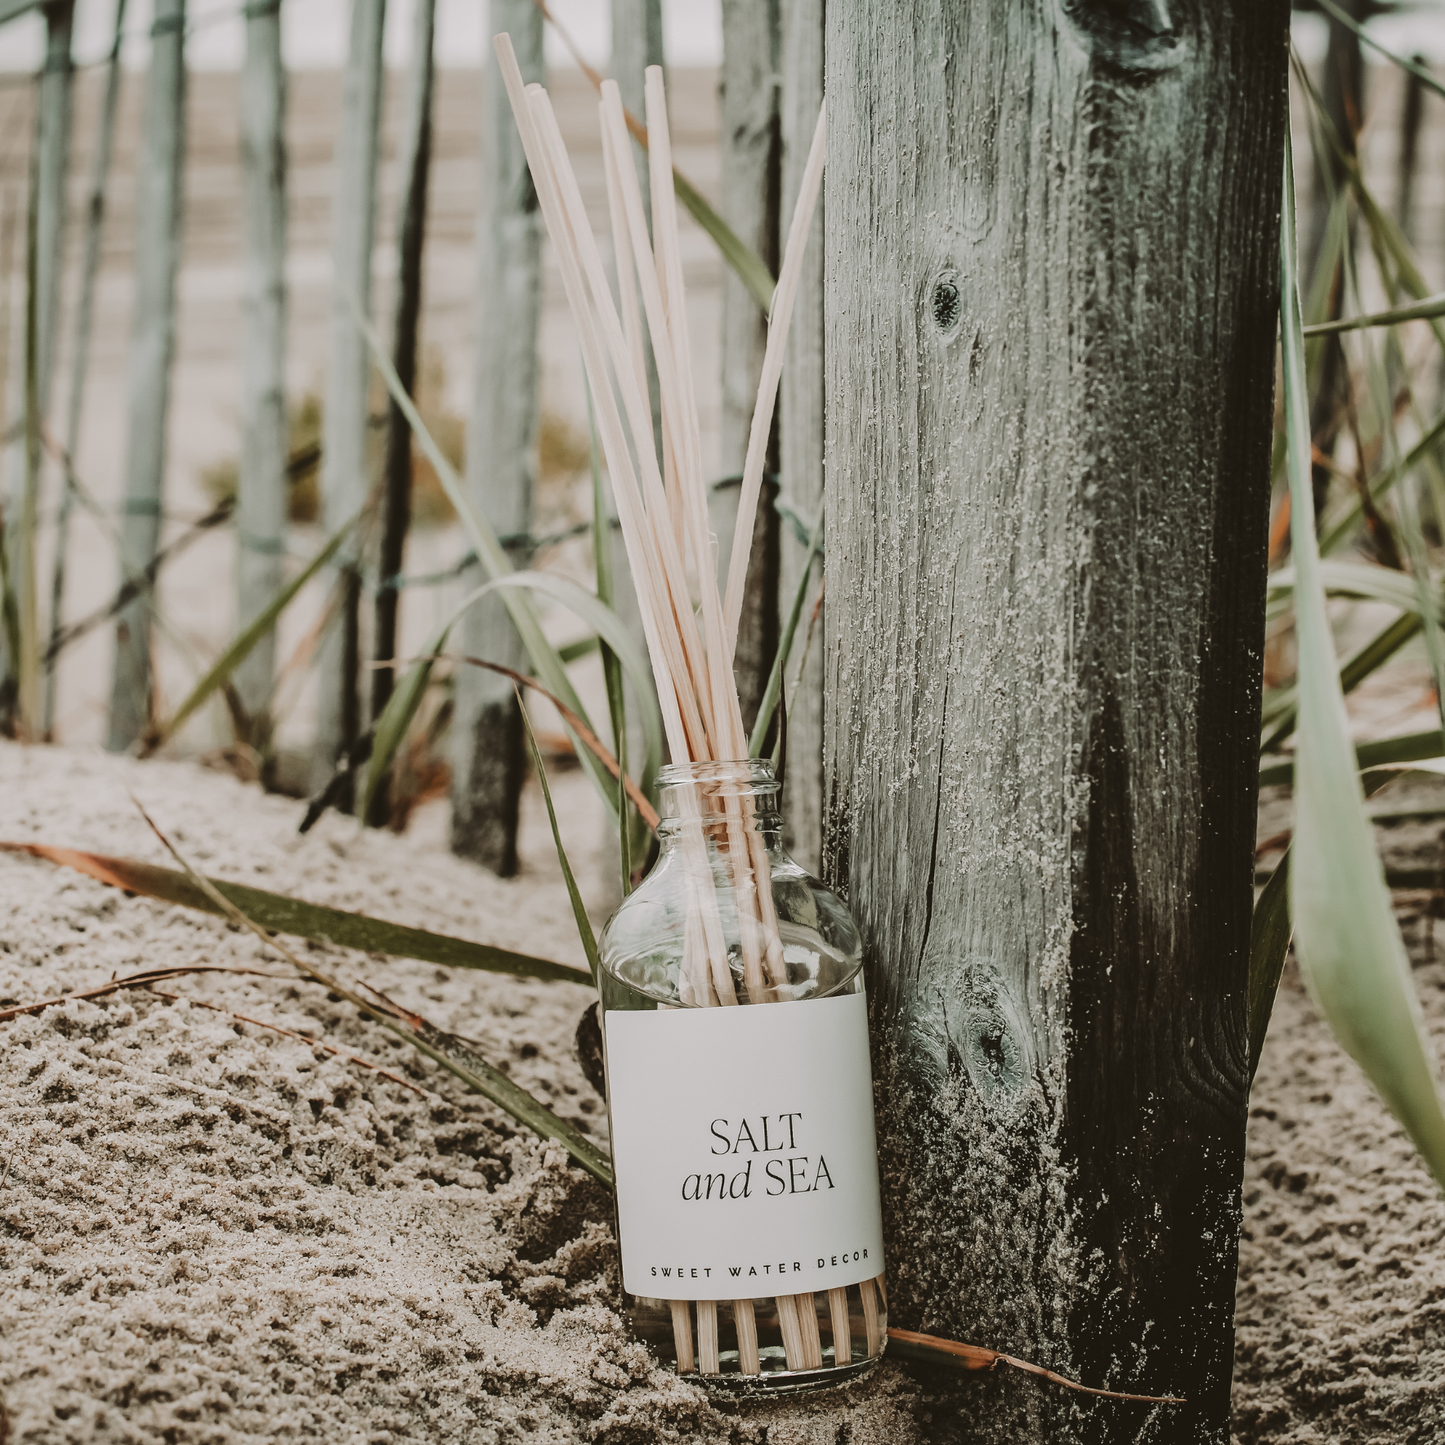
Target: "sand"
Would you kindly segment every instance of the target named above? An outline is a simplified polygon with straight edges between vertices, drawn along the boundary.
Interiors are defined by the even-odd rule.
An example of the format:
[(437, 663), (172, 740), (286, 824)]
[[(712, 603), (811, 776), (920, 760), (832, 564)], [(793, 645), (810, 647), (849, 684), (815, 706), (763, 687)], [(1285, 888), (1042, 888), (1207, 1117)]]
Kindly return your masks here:
[[(778, 1445), (968, 1440), (972, 1390), (1050, 1388), (1018, 1380), (956, 1385), (885, 1364), (869, 1380), (825, 1399), (719, 1412), (701, 1391), (656, 1367), (622, 1324), (608, 1197), (556, 1149), (542, 1144), (312, 983), (211, 974), (166, 984), (173, 1001), (137, 989), (0, 1024), (0, 1363), (12, 1442), (461, 1441), (718, 1441)], [(1292, 971), (1287, 974), (1253, 1098), (1240, 1279), (1234, 1430), (1240, 1442), (1421, 1442), (1445, 1435), (1445, 1204), (1401, 1133), (1324, 1029)], [(366, 832), (333, 817), (304, 839), (294, 833), (300, 806), (189, 763), (127, 761), (84, 751), (0, 746), (0, 835), (166, 860), (129, 799), (132, 790), (198, 865), (225, 877), (581, 963), (536, 798), (529, 798), (520, 878), (503, 883), (445, 853), (441, 818), (420, 816), (408, 836)], [(254, 939), (211, 917), (133, 897), (37, 860), (0, 855), (0, 1008), (161, 963), (216, 962), (286, 972)], [(315, 947), (316, 963), (352, 981), (368, 980), (441, 1026), (479, 1040), (486, 1055), (568, 1118), (604, 1139), (604, 1110), (577, 1068), (570, 1041), (588, 992)], [(1431, 1027), (1445, 1035), (1445, 963), (1431, 957), (1434, 922), (1409, 896), (1418, 979)], [(318, 1037), (382, 1065), (415, 1088), (232, 1016), (237, 1013)], [(556, 778), (565, 817), (589, 817), (587, 783), (576, 773)], [(595, 909), (607, 907), (601, 860), (581, 849), (580, 866)]]
[[(911, 1409), (917, 1390), (896, 1366), (825, 1404), (718, 1415), (701, 1390), (658, 1368), (621, 1322), (609, 1196), (553, 1146), (545, 1146), (313, 983), (198, 974), (165, 987), (189, 1001), (167, 1001), (137, 989), (0, 1025), (0, 1373), (14, 1442), (456, 1441), (460, 1443), (705, 1440), (832, 1443), (849, 1417), (854, 1442), (919, 1440)], [(60, 842), (166, 861), (128, 796), (132, 790), (198, 867), (234, 879), (583, 964), (554, 862), (503, 883), (421, 839), (366, 832), (334, 816), (298, 839), (299, 805), (196, 766), (0, 744), (0, 837)], [(30, 1001), (157, 963), (206, 961), (287, 970), (253, 938), (213, 918), (124, 894), (47, 863), (0, 855), (0, 1001)], [(580, 1074), (571, 1040), (589, 992), (319, 949), (317, 965), (374, 984), (439, 1025), (478, 1040), (487, 1056), (565, 1117), (605, 1138), (603, 1105)], [(191, 999), (328, 1039), (419, 1085), (421, 1094), (315, 1048), (204, 1008)], [(565, 815), (586, 812), (588, 785), (576, 774), (557, 779)], [(547, 860), (532, 818), (527, 857)]]

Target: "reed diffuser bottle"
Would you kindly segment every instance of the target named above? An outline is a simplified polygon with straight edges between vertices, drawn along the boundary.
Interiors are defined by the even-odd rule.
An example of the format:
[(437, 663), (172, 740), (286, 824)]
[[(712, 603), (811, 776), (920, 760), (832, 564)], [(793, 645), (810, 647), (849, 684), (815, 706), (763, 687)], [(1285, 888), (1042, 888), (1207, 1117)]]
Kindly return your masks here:
[[(605, 266), (547, 91), (524, 82), (505, 34), (493, 43), (578, 333), (602, 450), (625, 543), (672, 765), (661, 773), (661, 858), (645, 882), (619, 909), (604, 934), (600, 984), (623, 1280), (638, 1329), (681, 1371), (730, 1388), (799, 1389), (843, 1380), (881, 1355), (885, 1338), (881, 1227), (866, 1020), (857, 932), (842, 903), (782, 853), (773, 774), (749, 754), (733, 670), (748, 558), (787, 335), (825, 162), (826, 124), (820, 109), (774, 294), (726, 578), (718, 574), (693, 372), (664, 83), (660, 67), (645, 72), (646, 126), (624, 111), (616, 82), (602, 81), (599, 117), (614, 266)], [(651, 226), (641, 194), (629, 133), (647, 141)], [(643, 346), (644, 324), (656, 364), (662, 427), (654, 429)]]
[(885, 1348), (886, 1310), (869, 1062), (858, 930), (841, 901), (781, 849), (776, 780), (768, 763), (752, 761), (676, 764), (661, 773), (661, 853), (650, 875), (613, 915), (601, 939), (600, 990), (624, 1283), (633, 1327), (664, 1359), (727, 1389), (795, 1390), (840, 1382), (871, 1367)]

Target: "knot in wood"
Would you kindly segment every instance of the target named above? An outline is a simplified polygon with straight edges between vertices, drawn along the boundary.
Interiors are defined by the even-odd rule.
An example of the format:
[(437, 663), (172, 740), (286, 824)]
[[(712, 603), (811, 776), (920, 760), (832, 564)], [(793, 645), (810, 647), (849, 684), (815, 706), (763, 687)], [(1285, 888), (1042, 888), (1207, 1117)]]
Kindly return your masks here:
[(1178, 0), (1059, 0), (1065, 22), (1089, 52), (1127, 72), (1157, 72), (1175, 67), (1183, 60), (1187, 47), (1173, 16)]

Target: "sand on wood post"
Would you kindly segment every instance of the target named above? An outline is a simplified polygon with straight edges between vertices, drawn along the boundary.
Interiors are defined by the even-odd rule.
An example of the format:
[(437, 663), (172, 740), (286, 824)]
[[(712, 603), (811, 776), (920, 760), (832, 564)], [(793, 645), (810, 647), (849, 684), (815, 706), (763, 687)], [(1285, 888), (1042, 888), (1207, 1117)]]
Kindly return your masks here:
[[(824, 500), (823, 318), (821, 229), (824, 200), (820, 200), (816, 231), (806, 252), (781, 381), (779, 404), (779, 499), (792, 511), (778, 525), (779, 575), (777, 602), (780, 617), (785, 616), (806, 565), (808, 536)], [(792, 0), (782, 7), (780, 121), (781, 149), (781, 217), (791, 217), (801, 186), (823, 92), (823, 0)], [(782, 801), (786, 848), (805, 870), (818, 872), (822, 831), (822, 734), (823, 688), (822, 650), (815, 639), (796, 688), (787, 695), (787, 749)], [(814, 598), (810, 591), (788, 670), (789, 685), (802, 656)], [(811, 565), (811, 588), (821, 585), (821, 559)]]
[[(370, 363), (366, 342), (357, 325), (356, 310), (369, 317), (375, 212), (378, 135), (383, 90), (382, 43), (386, 0), (353, 0), (348, 57), (344, 80), (332, 220), (333, 279), (320, 484), (325, 531), (330, 536), (358, 512), (369, 494), (368, 403)], [(336, 589), (336, 610), (317, 651), (318, 708), (310, 778), (313, 792), (324, 786), (356, 739), (360, 728), (359, 659), (360, 555), (357, 532), (342, 545), (331, 573)], [(338, 801), (349, 810), (350, 797)]]
[[(246, 10), (246, 50), (241, 79), (240, 123), (244, 209), (244, 236), (241, 445), (236, 502), (236, 542), (237, 632), (264, 609), (283, 585), (288, 498), (288, 439), (285, 390), (286, 296), (286, 161), (285, 138), (286, 83), (281, 51), (280, 0), (267, 5), (251, 5)], [(232, 681), (252, 726), (248, 742), (264, 755), (270, 752), (269, 706), (275, 678), (276, 631), (271, 630), (237, 668)]]
[[(723, 60), (720, 81), (721, 213), (732, 229), (777, 273), (780, 157), (778, 86), (780, 35), (778, 0), (722, 0)], [(742, 473), (766, 342), (767, 318), (742, 281), (728, 267), (722, 279), (722, 411), (718, 478)], [(746, 599), (734, 662), (745, 727), (751, 730), (780, 633), (777, 611), (779, 537), (773, 485), (769, 484), (757, 510), (751, 549)], [(714, 489), (709, 496), (710, 525), (718, 540), (718, 576), (727, 576), (739, 493), (736, 484)]]
[[(151, 30), (151, 52), (136, 190), (135, 290), (128, 370), (128, 427), (121, 525), (124, 570), (141, 574), (156, 554), (159, 539), (175, 327), (175, 283), (180, 250), (186, 76), (184, 62), (185, 0), (155, 0)], [(127, 750), (140, 736), (149, 722), (151, 695), (151, 598), (141, 595), (118, 614), (106, 747), (113, 751)]]
[[(398, 272), (392, 333), (393, 368), (407, 394), (414, 392), (418, 363), (418, 335), (422, 296), (422, 265), (431, 152), (434, 64), (435, 0), (417, 0), (413, 18), (412, 49), (405, 107), (402, 149), (402, 198), (398, 227)], [(370, 709), (373, 722), (380, 716), (394, 688), (394, 670), (389, 664), (396, 655), (400, 590), (397, 580), (404, 568), (405, 545), (411, 519), (412, 435), (409, 423), (393, 398), (388, 406), (373, 650), (377, 665), (372, 674)], [(373, 795), (369, 824), (383, 825), (389, 817), (389, 783), (385, 779)]]
[[(488, 53), (484, 84), (481, 188), (479, 196), (475, 382), (467, 435), (466, 483), (471, 500), (505, 543), (516, 565), (526, 566), (531, 521), (537, 405), (541, 222), (533, 184), (495, 58)], [(452, 850), (506, 877), (515, 872), (518, 807), (525, 766), (520, 717), (511, 683), (482, 669), (464, 668), (456, 675), (451, 841)], [(464, 652), (515, 667), (527, 666), (523, 647), (502, 601), (490, 595), (469, 608), (461, 628)], [(531, 0), (490, 0), (487, 34), (510, 33), (524, 82), (539, 82), (544, 73), (542, 16)], [(487, 578), (479, 567), (467, 575), (468, 587), (480, 586)]]
[[(1102, 4), (947, 6), (915, 29), (909, 13), (853, 0), (827, 6), (830, 166), (824, 268), (828, 464), (824, 873), (847, 898), (863, 933), (869, 987), (892, 1324), (994, 1344), (1099, 1386), (1188, 1397), (1168, 1418), (1169, 1440), (1226, 1440), (1248, 1060), (1245, 1003), (1252, 875), (1288, 6), (1161, 6), (1170, 31), (1123, 37)], [(1063, 1437), (1135, 1441), (1137, 1414), (1009, 1386), (972, 1397), (979, 1438), (1033, 1441)]]
[[(76, 308), (64, 444), (69, 458), (77, 456), (87, 373), (107, 187), (111, 166), (121, 70), (120, 55), (127, 0), (117, 0), (112, 48), (106, 66), (105, 88), (101, 105), (88, 196), (79, 299)], [(57, 703), (58, 645), (64, 621), (64, 602), (70, 519), (75, 495), (66, 471), (57, 513), (52, 567), (49, 640), (47, 652), (43, 729), (45, 737), (54, 737)]]

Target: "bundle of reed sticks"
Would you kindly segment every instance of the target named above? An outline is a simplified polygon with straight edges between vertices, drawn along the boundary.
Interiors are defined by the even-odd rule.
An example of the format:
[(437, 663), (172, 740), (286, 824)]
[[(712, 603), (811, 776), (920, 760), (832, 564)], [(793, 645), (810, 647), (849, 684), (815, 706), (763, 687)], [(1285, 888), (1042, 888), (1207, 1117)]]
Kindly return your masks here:
[[(599, 434), (616, 501), (673, 762), (725, 762), (749, 756), (732, 667), (749, 552), (790, 319), (825, 162), (825, 119), (820, 110), (773, 301), (725, 588), (720, 583), (710, 529), (686, 309), (663, 71), (647, 69), (645, 91), (652, 227), (649, 231), (618, 86), (605, 80), (599, 109), (617, 288), (615, 298), (548, 95), (542, 85), (524, 85), (508, 35), (493, 42), (580, 339)], [(707, 822), (736, 902), (744, 990), (750, 1003), (770, 1002), (785, 978), (766, 847), (751, 817), (752, 802), (727, 786), (684, 788), (682, 848), (689, 896), (679, 990), (684, 1005), (729, 1006), (739, 1002), (703, 826)], [(697, 1301), (698, 1349), (695, 1363), (689, 1301), (670, 1301), (679, 1372), (719, 1373), (717, 1302)], [(823, 1362), (814, 1296), (778, 1297), (779, 1326), (789, 1369), (821, 1368)], [(753, 1301), (732, 1303), (742, 1374), (761, 1372)], [(829, 1300), (837, 1361), (850, 1360), (847, 1292), (838, 1288)], [(643, 322), (655, 359), (661, 410), (661, 456), (656, 445), (645, 361)], [(863, 1288), (871, 1357), (881, 1346), (871, 1280)]]

